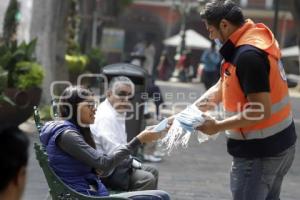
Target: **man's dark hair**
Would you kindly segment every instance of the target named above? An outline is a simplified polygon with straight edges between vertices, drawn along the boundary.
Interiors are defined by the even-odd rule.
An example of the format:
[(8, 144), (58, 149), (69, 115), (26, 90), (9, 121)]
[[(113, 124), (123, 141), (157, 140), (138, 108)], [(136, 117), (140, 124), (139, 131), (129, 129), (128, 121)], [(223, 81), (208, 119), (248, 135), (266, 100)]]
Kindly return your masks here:
[(243, 14), (241, 9), (237, 4), (230, 0), (212, 0), (206, 4), (204, 9), (202, 10), (200, 14), (202, 19), (206, 20), (209, 25), (213, 25), (214, 27), (219, 28), (219, 25), (222, 19), (226, 19), (227, 20), (234, 25), (239, 26), (243, 25), (245, 21)]
[(28, 138), (25, 134), (20, 131), (16, 129), (8, 128), (10, 129), (0, 130), (0, 194), (8, 186), (9, 182), (15, 178), (22, 167), (27, 165), (28, 157), (28, 150), (29, 142)]

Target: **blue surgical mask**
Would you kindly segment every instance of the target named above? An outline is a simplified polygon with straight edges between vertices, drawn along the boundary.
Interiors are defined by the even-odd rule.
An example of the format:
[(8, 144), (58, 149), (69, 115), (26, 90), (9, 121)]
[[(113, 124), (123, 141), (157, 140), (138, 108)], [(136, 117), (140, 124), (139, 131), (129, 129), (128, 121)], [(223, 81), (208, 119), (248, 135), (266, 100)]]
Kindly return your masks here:
[(223, 45), (224, 44), (220, 41), (221, 40), (217, 38), (215, 39), (214, 39), (217, 49), (220, 49)]

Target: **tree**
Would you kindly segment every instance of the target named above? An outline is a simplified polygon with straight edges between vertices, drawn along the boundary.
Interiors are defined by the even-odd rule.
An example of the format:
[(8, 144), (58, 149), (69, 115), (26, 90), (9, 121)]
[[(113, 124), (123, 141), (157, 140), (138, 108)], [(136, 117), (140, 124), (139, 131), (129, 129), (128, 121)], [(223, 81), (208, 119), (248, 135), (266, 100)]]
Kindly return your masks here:
[(297, 34), (298, 38), (297, 36), (297, 42), (299, 49), (300, 47), (300, 11), (299, 13), (300, 9), (300, 1), (298, 0), (293, 0), (292, 7), (292, 11), (293, 17), (295, 21)]
[(93, 30), (95, 24), (101, 24), (101, 26), (117, 26), (117, 19), (124, 9), (132, 3), (132, 0), (103, 0), (99, 1), (93, 0), (78, 0), (79, 6), (79, 12), (78, 14), (80, 18), (80, 25), (78, 39), (79, 44), (82, 53), (89, 53), (92, 48), (93, 38), (93, 34), (96, 34)]
[[(289, 1), (290, 3), (290, 7), (292, 12), (293, 18), (295, 22), (296, 26), (294, 27), (296, 27), (297, 37), (297, 43), (299, 50), (300, 53), (300, 12), (299, 14), (300, 6), (300, 1), (298, 0), (293, 0)], [(299, 56), (299, 73), (300, 71), (300, 54)], [(298, 83), (298, 90), (300, 90), (300, 83)]]
[(132, 0), (121, 0), (123, 1), (117, 0), (107, 0), (107, 14), (108, 14), (113, 17), (117, 18), (120, 15), (124, 8), (125, 8), (132, 3)]
[(96, 10), (97, 9), (95, 0), (80, 0), (79, 3), (79, 8), (80, 24), (78, 40), (81, 50), (82, 53), (86, 53), (90, 51), (92, 45), (93, 31), (93, 20), (95, 20), (93, 17), (94, 14)]
[(10, 42), (11, 41), (16, 41), (16, 35), (18, 22), (17, 17), (18, 12), (19, 14), (19, 4), (17, 0), (11, 0), (6, 11), (4, 19), (3, 34), (3, 38), (6, 43)]
[(64, 64), (64, 59), (66, 48), (66, 28), (68, 12), (70, 7), (70, 1), (66, 0), (33, 0), (32, 18), (31, 27), (31, 37), (33, 38), (37, 37), (38, 41), (36, 49), (37, 58), (40, 63), (44, 66), (47, 75), (45, 78), (43, 85), (43, 101), (47, 103), (53, 98), (50, 94), (49, 90), (52, 82), (58, 80), (67, 80), (67, 69)]

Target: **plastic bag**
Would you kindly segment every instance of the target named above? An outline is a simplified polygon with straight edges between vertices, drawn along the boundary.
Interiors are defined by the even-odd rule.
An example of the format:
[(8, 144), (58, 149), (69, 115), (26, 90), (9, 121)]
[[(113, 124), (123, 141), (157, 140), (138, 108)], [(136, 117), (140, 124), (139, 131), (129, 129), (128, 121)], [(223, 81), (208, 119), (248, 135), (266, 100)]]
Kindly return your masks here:
[[(192, 106), (189, 106), (184, 110), (176, 115), (175, 116), (173, 123), (165, 137), (162, 139), (161, 143), (166, 146), (166, 149), (169, 154), (173, 149), (173, 148), (181, 145), (182, 147), (187, 148), (188, 143), (190, 138), (193, 133), (197, 134), (198, 142), (201, 143), (211, 138), (216, 138), (216, 136), (211, 136), (204, 134), (195, 128), (204, 123), (205, 119), (203, 113), (194, 105), (190, 105)], [(156, 126), (155, 126), (153, 130), (158, 131), (158, 132), (163, 130), (167, 127), (168, 119), (166, 119), (162, 121)]]

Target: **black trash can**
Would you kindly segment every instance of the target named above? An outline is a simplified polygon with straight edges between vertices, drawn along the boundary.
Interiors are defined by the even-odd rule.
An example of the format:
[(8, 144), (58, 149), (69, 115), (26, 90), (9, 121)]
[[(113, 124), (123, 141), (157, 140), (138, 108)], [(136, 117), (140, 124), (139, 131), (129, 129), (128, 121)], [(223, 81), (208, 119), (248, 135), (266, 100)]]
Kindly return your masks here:
[(113, 64), (103, 67), (102, 72), (107, 78), (109, 82), (113, 77), (118, 76), (125, 76), (131, 79), (135, 86), (135, 93), (133, 98), (131, 102), (133, 106), (133, 112), (127, 112), (127, 116), (134, 116), (126, 120), (126, 124), (127, 140), (129, 141), (144, 129), (146, 124), (144, 117), (144, 106), (146, 90), (147, 80), (147, 73), (145, 69), (139, 66), (134, 65), (127, 63), (116, 63), (118, 64)]

